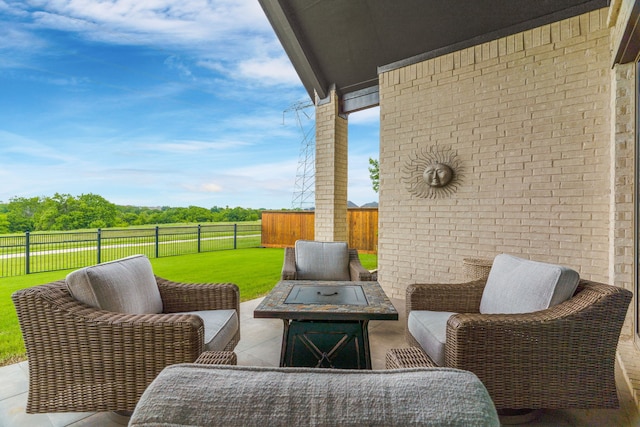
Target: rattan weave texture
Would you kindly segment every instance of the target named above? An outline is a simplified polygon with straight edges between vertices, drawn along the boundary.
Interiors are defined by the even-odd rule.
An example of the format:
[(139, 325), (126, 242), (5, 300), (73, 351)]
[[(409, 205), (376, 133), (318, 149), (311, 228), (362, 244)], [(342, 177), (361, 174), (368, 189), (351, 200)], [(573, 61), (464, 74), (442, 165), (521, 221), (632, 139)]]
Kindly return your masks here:
[(493, 261), (492, 259), (482, 258), (463, 258), (463, 270), (468, 280), (474, 280), (485, 279), (488, 277)]
[(386, 369), (400, 369), (407, 368), (430, 367), (438, 367), (419, 347), (409, 347), (407, 348), (399, 348), (391, 349), (387, 352), (385, 364)]
[(194, 363), (202, 364), (229, 365), (237, 365), (237, 356), (235, 352), (229, 351), (205, 351), (199, 355)]
[[(486, 386), (497, 408), (563, 409), (572, 408), (615, 408), (619, 405), (615, 381), (615, 354), (621, 330), (632, 295), (630, 291), (617, 287), (582, 279), (573, 297), (562, 303), (545, 310), (531, 313), (482, 315), (478, 312), (485, 279), (462, 284), (414, 284), (407, 288), (406, 296), (407, 318), (412, 310), (450, 311), (457, 313), (448, 320), (445, 350), (445, 366), (467, 370), (476, 374)], [(421, 346), (407, 330), (407, 341), (410, 346)]]
[[(178, 363), (191, 363), (203, 352), (204, 330), (202, 321), (197, 315), (165, 314), (195, 310), (234, 309), (239, 313), (239, 290), (235, 284), (181, 284), (157, 277), (165, 313), (159, 314), (126, 314), (109, 312), (93, 308), (78, 302), (69, 293), (63, 280), (18, 291), (12, 294), (27, 352), (29, 371), (29, 389), (26, 413), (132, 411), (143, 391), (165, 366)], [(233, 350), (240, 338), (239, 330), (225, 350)]]

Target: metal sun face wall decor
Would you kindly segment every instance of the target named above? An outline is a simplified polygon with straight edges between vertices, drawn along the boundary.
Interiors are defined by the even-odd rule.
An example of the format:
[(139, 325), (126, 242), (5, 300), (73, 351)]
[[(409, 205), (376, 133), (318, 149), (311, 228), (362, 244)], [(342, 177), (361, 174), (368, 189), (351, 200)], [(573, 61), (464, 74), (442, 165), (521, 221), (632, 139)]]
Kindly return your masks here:
[(403, 168), (403, 175), (402, 179), (408, 192), (420, 198), (432, 198), (445, 197), (455, 193), (462, 177), (462, 165), (456, 153), (448, 147), (429, 146), (418, 150), (414, 155), (410, 155)]

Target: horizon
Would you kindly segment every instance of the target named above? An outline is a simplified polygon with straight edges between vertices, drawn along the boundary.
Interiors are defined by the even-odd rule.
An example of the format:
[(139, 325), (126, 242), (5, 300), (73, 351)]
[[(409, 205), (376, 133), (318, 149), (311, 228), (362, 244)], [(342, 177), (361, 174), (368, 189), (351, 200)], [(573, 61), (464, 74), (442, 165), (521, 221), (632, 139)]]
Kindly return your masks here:
[[(293, 208), (267, 208), (261, 207), (253, 208), (255, 207), (235, 206), (228, 205), (222, 206), (214, 205), (210, 207), (200, 206), (196, 205), (184, 206), (156, 205), (151, 206), (147, 205), (129, 204), (123, 205), (114, 203), (105, 198), (106, 202), (112, 203), (118, 207), (123, 207), (144, 208), (153, 210), (157, 209), (168, 208), (172, 209), (175, 208), (187, 208), (193, 206), (207, 209), (220, 208), (228, 209), (239, 208), (257, 210), (290, 210)], [(354, 208), (370, 207), (374, 204), (378, 207), (378, 201), (367, 202), (360, 205), (356, 204), (350, 200), (347, 201), (348, 208), (356, 207)], [(315, 206), (299, 208), (303, 210), (315, 210)], [(7, 205), (12, 202), (0, 200), (0, 205)], [(33, 196), (36, 197), (52, 197), (50, 196)], [(81, 195), (70, 195), (76, 198)]]
[[(0, 0), (0, 85), (4, 93), (0, 100), (0, 178), (5, 184), (0, 191), (0, 201), (7, 203), (14, 197), (49, 197), (56, 193), (77, 195), (94, 193), (117, 205), (186, 207), (191, 206), (235, 206), (257, 209), (291, 209), (302, 141), (313, 125), (313, 108), (297, 111), (291, 107), (311, 101), (256, 0), (152, 0), (142, 3), (131, 0), (105, 2), (70, 0), (13, 1)], [(360, 206), (378, 200), (369, 177), (369, 158), (379, 158), (379, 109), (375, 108), (349, 115), (349, 177), (348, 200)]]

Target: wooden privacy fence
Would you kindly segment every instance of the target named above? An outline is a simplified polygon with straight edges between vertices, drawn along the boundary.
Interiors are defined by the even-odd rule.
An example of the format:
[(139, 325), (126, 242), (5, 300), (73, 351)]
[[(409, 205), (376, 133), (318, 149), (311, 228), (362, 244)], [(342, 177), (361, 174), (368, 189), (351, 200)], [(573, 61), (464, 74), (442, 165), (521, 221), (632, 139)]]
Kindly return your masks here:
[[(315, 217), (313, 211), (262, 211), (262, 239), (261, 246), (266, 247), (289, 247), (294, 246), (296, 240), (314, 240), (315, 229), (314, 225)], [(378, 223), (378, 208), (349, 208), (347, 213), (348, 231), (348, 246), (364, 253), (377, 253)]]

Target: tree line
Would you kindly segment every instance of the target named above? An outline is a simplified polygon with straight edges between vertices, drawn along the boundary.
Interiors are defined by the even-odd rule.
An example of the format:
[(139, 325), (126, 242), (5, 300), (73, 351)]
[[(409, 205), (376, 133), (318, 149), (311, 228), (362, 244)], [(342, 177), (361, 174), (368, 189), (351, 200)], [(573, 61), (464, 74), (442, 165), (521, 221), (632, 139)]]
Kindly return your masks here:
[(150, 225), (177, 223), (238, 222), (260, 220), (263, 209), (250, 209), (239, 207), (221, 207), (215, 206), (209, 209), (197, 206), (181, 207), (147, 207), (115, 205), (101, 196), (94, 194), (85, 194), (75, 197), (68, 194), (56, 194), (51, 197), (34, 197), (30, 198), (14, 197), (7, 203), (0, 203), (0, 234), (34, 231), (57, 231)]

